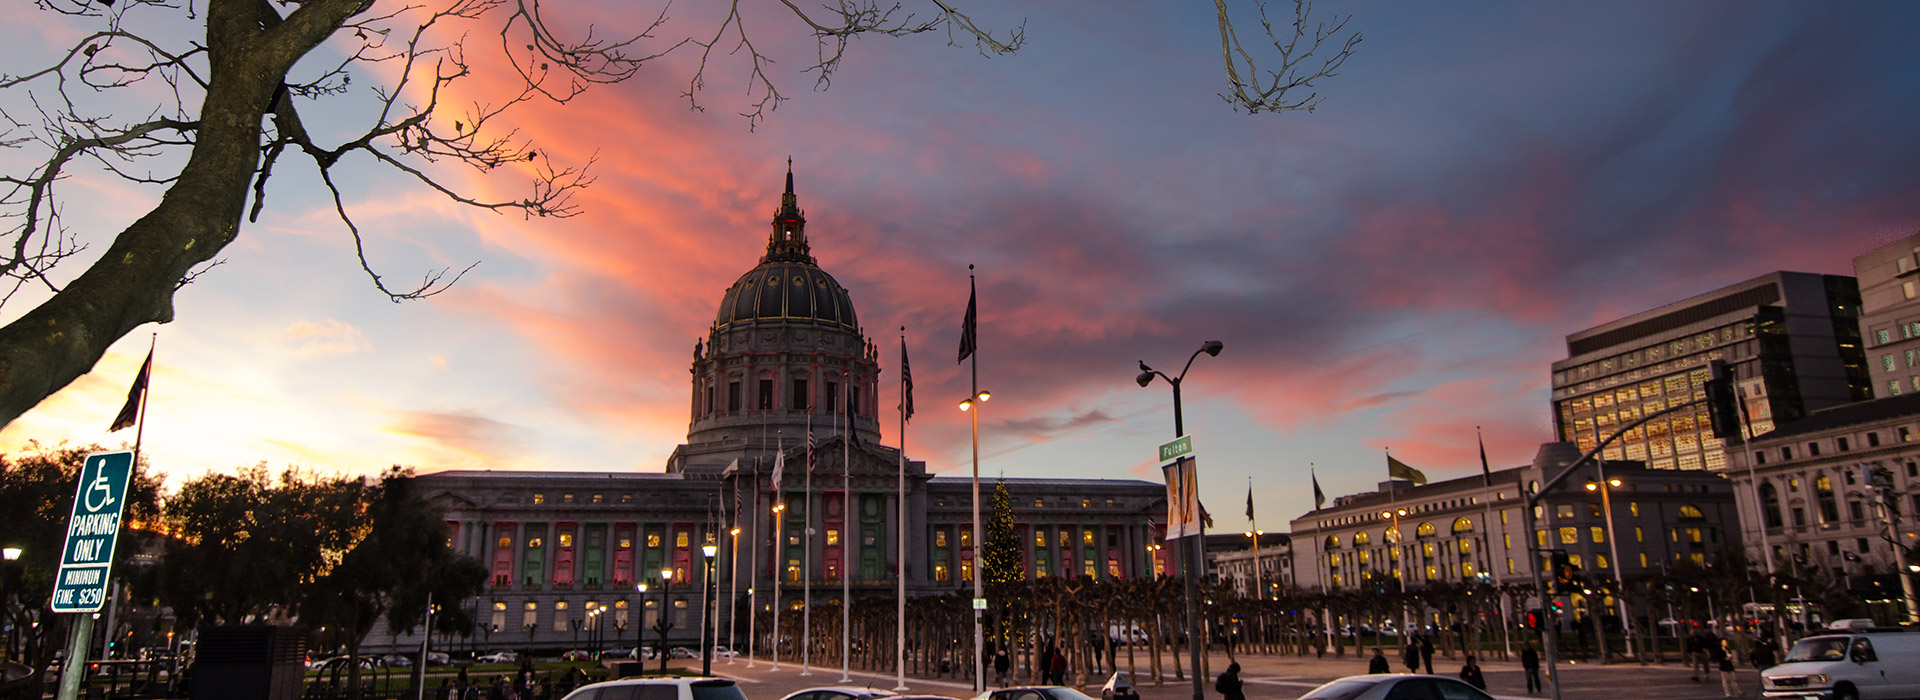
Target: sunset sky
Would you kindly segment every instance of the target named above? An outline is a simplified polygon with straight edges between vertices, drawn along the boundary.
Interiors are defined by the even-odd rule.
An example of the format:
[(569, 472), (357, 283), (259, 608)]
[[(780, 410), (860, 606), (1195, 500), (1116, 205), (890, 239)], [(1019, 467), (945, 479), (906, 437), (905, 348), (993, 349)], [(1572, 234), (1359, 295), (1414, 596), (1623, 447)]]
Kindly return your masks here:
[[(1238, 115), (1216, 96), (1225, 88), (1215, 16), (1204, 3), (965, 3), (975, 21), (999, 28), (1025, 23), (1029, 44), (1016, 55), (987, 58), (935, 35), (855, 41), (828, 91), (813, 90), (813, 44), (777, 2), (744, 3), (756, 44), (779, 60), (770, 74), (793, 99), (749, 131), (744, 64), (717, 52), (696, 112), (680, 97), (698, 55), (682, 47), (621, 85), (598, 87), (572, 104), (517, 111), (513, 124), (557, 164), (596, 163), (578, 218), (534, 221), (464, 207), (364, 158), (339, 170), (376, 270), (400, 286), (431, 269), (480, 264), (446, 294), (396, 305), (372, 288), (309, 163), (283, 161), (259, 223), (245, 225), (218, 266), (176, 295), (176, 322), (137, 329), (86, 376), (0, 431), (0, 452), (40, 443), (131, 442), (132, 432), (106, 433), (155, 331), (159, 336), (144, 450), (173, 481), (257, 463), (369, 475), (383, 468), (656, 471), (687, 432), (692, 348), (712, 323), (720, 295), (762, 254), (789, 155), (815, 256), (851, 292), (867, 334), (884, 349), (881, 406), (896, 404), (898, 328), (906, 326), (919, 408), (905, 447), (939, 473), (965, 474), (969, 458), (965, 368), (954, 363), (970, 263), (979, 265), (980, 383), (995, 394), (982, 416), (982, 474), (1158, 479), (1153, 448), (1172, 437), (1171, 391), (1134, 384), (1139, 359), (1172, 373), (1203, 340), (1221, 339), (1225, 352), (1197, 360), (1183, 391), (1209, 508), (1235, 529), (1250, 476), (1264, 529), (1278, 529), (1310, 508), (1309, 464), (1330, 496), (1371, 489), (1385, 476), (1383, 450), (1439, 479), (1477, 473), (1476, 425), (1496, 469), (1525, 463), (1551, 435), (1547, 365), (1565, 356), (1565, 334), (1778, 269), (1851, 275), (1851, 257), (1920, 229), (1920, 3), (1319, 3), (1315, 13), (1348, 13), (1365, 38), (1313, 113)], [(68, 224), (96, 252), (159, 194), (88, 167), (65, 182)], [(100, 24), (17, 7), (1, 31), (0, 73), (25, 73)], [(607, 1), (548, 3), (560, 26), (614, 33), (658, 12)], [(500, 91), (498, 21), (473, 28), (469, 50), (483, 70), (461, 86), (457, 107)], [(525, 176), (442, 165), (433, 172), (465, 192), (519, 198)], [(366, 94), (306, 108), (309, 125), (340, 139), (365, 119)], [(678, 2), (661, 37), (713, 33), (716, 7)], [(138, 91), (101, 104), (132, 120), (153, 109)], [(0, 94), (9, 115), (32, 115), (21, 94)], [(1258, 30), (1251, 7), (1238, 7), (1243, 35)], [(20, 173), (22, 154), (0, 151), (0, 167)], [(33, 300), (15, 298), (0, 314), (17, 319)], [(886, 443), (901, 440), (891, 413), (881, 420)]]

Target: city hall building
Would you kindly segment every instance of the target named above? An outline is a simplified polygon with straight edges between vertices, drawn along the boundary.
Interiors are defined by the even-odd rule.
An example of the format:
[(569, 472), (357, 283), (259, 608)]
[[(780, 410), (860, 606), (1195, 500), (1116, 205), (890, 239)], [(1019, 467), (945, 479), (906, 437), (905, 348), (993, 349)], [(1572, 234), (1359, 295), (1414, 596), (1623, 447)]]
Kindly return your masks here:
[[(800, 608), (808, 586), (814, 604), (837, 602), (845, 579), (855, 598), (894, 598), (903, 568), (909, 597), (973, 593), (972, 479), (932, 475), (924, 464), (881, 442), (881, 349), (861, 328), (850, 292), (814, 260), (790, 170), (763, 257), (722, 294), (714, 322), (690, 355), (689, 434), (659, 472), (534, 472), (463, 470), (422, 474), (421, 492), (445, 509), (455, 550), (480, 560), (491, 573), (484, 593), (468, 603), (480, 626), (470, 642), (492, 648), (570, 648), (597, 639), (634, 641), (643, 625), (650, 645), (662, 605), (672, 623), (671, 643), (693, 645), (699, 634), (702, 591), (711, 565), (719, 630), (726, 630), (738, 611)], [(1030, 575), (1102, 579), (1150, 576), (1171, 571), (1176, 559), (1159, 549), (1167, 509), (1163, 484), (1129, 479), (982, 478), (982, 517), (987, 517), (996, 483), (1008, 486), (1024, 560)], [(418, 637), (374, 634), (368, 644), (418, 644)], [(704, 544), (718, 548), (711, 563), (703, 554)]]

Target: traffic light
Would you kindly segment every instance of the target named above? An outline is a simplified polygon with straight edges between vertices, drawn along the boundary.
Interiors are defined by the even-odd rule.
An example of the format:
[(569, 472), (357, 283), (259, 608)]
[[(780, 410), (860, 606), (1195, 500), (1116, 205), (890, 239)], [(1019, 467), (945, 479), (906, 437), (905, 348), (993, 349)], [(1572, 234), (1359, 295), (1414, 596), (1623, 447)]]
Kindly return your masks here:
[(1721, 360), (1711, 360), (1709, 364), (1709, 378), (1704, 387), (1706, 393), (1711, 427), (1716, 438), (1731, 440), (1740, 438), (1740, 419), (1736, 403), (1737, 399), (1731, 371), (1727, 363)]
[(1555, 615), (1561, 615), (1564, 611), (1564, 607), (1562, 603), (1557, 600), (1551, 602), (1551, 609)]
[(1539, 609), (1531, 609), (1526, 612), (1525, 628), (1535, 630), (1541, 629), (1542, 623), (1543, 611)]

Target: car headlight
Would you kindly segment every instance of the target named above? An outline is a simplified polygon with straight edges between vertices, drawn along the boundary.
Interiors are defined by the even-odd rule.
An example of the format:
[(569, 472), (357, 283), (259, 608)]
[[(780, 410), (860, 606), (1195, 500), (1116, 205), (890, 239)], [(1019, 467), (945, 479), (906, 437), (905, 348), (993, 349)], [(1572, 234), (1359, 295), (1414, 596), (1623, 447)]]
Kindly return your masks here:
[(1812, 674), (1807, 677), (1807, 679), (1810, 685), (1824, 685), (1828, 683), (1830, 679), (1827, 674)]

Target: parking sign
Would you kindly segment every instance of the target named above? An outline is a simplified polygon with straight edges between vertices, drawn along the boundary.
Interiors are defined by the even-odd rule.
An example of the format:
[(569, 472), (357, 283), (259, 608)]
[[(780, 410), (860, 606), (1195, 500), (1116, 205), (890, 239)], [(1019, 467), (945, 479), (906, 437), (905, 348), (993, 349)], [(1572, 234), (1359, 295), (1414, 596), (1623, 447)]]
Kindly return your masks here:
[(113, 555), (125, 505), (125, 496), (134, 463), (133, 452), (122, 451), (89, 455), (85, 460), (78, 485), (51, 605), (53, 612), (70, 613), (98, 612), (103, 606), (111, 575)]

